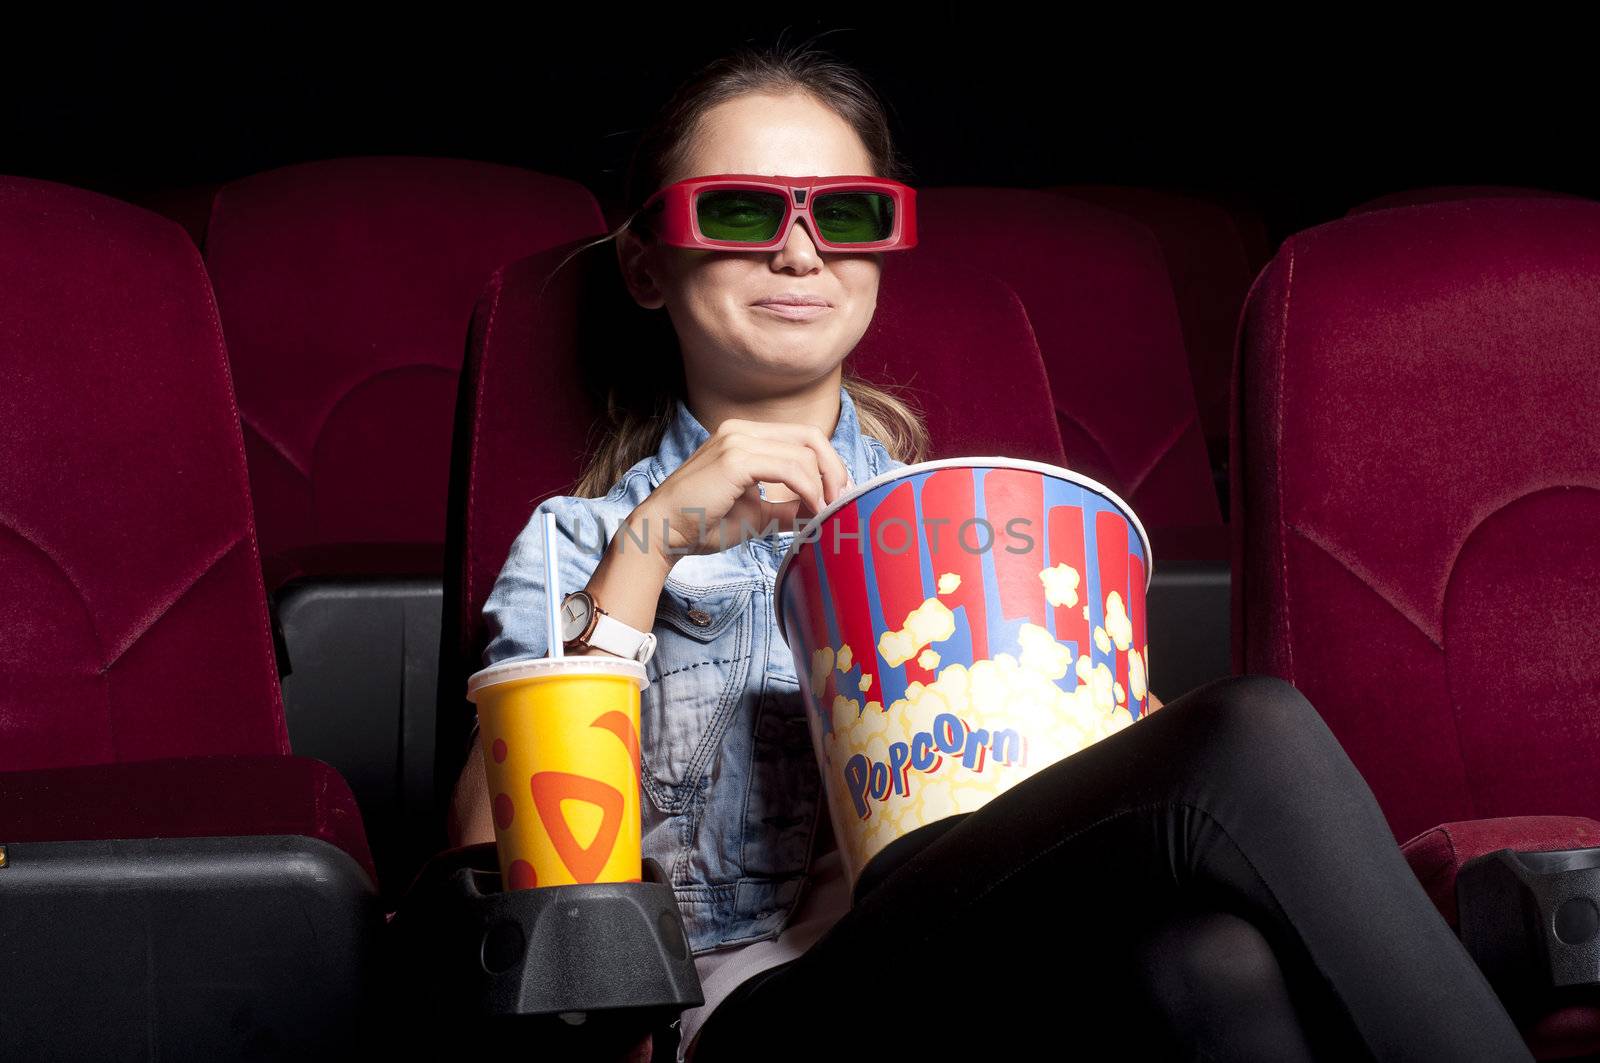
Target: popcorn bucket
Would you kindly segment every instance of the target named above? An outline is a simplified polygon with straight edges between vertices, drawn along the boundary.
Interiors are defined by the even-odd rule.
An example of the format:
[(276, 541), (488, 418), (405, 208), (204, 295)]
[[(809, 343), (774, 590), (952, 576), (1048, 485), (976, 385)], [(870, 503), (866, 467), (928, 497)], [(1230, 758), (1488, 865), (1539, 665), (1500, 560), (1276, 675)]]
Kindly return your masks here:
[(1036, 772), (1135, 722), (1148, 706), (1149, 663), (1144, 602), (1152, 568), (1148, 536), (1130, 506), (1103, 485), (1059, 466), (1006, 456), (934, 460), (898, 468), (852, 489), (806, 524), (783, 559), (775, 584), (778, 626), (795, 659), (834, 832), (854, 889), (869, 861), (899, 839), (953, 815), (969, 813)]

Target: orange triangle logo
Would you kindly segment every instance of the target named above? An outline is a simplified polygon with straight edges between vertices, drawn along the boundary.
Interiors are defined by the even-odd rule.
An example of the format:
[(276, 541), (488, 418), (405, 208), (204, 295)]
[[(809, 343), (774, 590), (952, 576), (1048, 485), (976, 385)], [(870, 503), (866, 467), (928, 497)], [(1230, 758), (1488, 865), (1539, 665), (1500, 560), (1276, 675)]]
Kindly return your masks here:
[[(563, 772), (547, 771), (534, 774), (529, 782), (536, 809), (558, 855), (578, 883), (591, 883), (596, 881), (612, 853), (622, 820), (623, 796), (619, 791), (603, 782), (586, 776)], [(600, 807), (603, 819), (591, 844), (586, 848), (579, 844), (561, 811), (561, 802), (568, 799), (585, 801)]]

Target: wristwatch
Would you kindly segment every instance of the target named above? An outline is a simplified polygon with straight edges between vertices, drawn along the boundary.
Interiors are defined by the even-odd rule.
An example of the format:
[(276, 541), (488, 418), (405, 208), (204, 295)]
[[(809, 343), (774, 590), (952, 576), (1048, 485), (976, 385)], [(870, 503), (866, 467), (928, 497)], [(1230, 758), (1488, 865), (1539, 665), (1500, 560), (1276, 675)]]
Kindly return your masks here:
[(655, 650), (657, 639), (653, 632), (641, 632), (615, 618), (599, 607), (592, 594), (585, 590), (579, 590), (564, 596), (561, 607), (562, 633), (565, 652), (574, 652), (593, 647), (643, 663), (648, 663)]

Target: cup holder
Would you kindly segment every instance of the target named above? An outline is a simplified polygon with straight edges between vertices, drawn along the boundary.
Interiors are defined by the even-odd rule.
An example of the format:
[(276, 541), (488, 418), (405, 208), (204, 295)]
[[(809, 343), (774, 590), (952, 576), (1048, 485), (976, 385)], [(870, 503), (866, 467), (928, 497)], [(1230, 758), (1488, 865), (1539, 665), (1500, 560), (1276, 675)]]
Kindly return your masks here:
[(667, 1024), (685, 1009), (705, 1003), (674, 892), (657, 860), (644, 858), (642, 882), (582, 884), (504, 891), (494, 842), (440, 852), (418, 874), (391, 920), (393, 999), (398, 1008), (424, 1008), (432, 1025), (442, 1020), (464, 1032), (497, 1030), (525, 1049), (538, 1043), (536, 1029), (557, 1037), (565, 1027), (618, 1032), (626, 1039)]

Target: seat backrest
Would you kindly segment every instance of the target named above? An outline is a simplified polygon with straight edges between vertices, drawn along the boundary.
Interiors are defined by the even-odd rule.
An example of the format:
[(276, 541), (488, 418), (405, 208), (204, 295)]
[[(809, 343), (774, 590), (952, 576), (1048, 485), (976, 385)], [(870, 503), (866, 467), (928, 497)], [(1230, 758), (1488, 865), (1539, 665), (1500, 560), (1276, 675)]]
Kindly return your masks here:
[(1120, 213), (1044, 191), (1012, 188), (945, 187), (919, 190), (919, 245), (914, 254), (978, 267), (999, 277), (1020, 296), (1044, 359), (1069, 467), (1108, 485), (1131, 504), (1147, 526), (1220, 525), (1221, 515), (1196, 408), (1179, 315), (1161, 250), (1146, 227)]
[(1600, 202), (1495, 197), (1378, 211), (1323, 224), (1290, 237), (1251, 289), (1241, 333), (1233, 484), (1235, 669), (1287, 678), (1318, 708), (1379, 799), (1399, 840), (1444, 822), (1502, 815), (1577, 814), (1600, 807), (1600, 732), (1591, 724), (1600, 687), (1600, 611), (1600, 429)]
[[(570, 248), (530, 256), (498, 271), (478, 305), (462, 379), (454, 446), (440, 675), (439, 777), (452, 784), (460, 768), (473, 709), (464, 699), (465, 681), (480, 665), (486, 635), (482, 609), (514, 541), (540, 500), (572, 490), (599, 419), (595, 381), (608, 375), (648, 372), (642, 360), (678, 359), (675, 336), (663, 311), (641, 311), (628, 297), (609, 241), (581, 253), (544, 285)], [(997, 279), (958, 265), (920, 259), (914, 251), (886, 260), (873, 322), (845, 364), (846, 370), (899, 393), (922, 411), (931, 436), (929, 458), (996, 454), (1064, 464), (1040, 354), (1017, 296)]]
[(211, 754), (289, 753), (249, 499), (241, 432), (213, 298), (198, 250), (180, 226), (149, 211), (91, 192), (45, 181), (0, 177), (0, 382), (0, 507), (0, 772)]
[(1258, 247), (1266, 241), (1264, 221), (1258, 214), (1219, 202), (1161, 189), (1103, 185), (1056, 186), (1047, 190), (1100, 205), (1134, 218), (1149, 228), (1161, 248), (1177, 303), (1197, 407), (1212, 464), (1220, 469), (1226, 460), (1228, 441), (1228, 404), (1238, 318), (1252, 278), (1269, 256)]
[(1028, 316), (1017, 293), (993, 275), (949, 260), (919, 255), (915, 250), (885, 262), (874, 319), (845, 364), (846, 369), (873, 383), (886, 386), (907, 397), (921, 413), (931, 438), (926, 460), (955, 457), (1000, 455), (1068, 465), (1049, 392), (1049, 378)]
[(599, 210), (588, 190), (574, 181), (495, 164), (443, 158), (359, 157), (298, 164), (227, 183), (216, 196), (204, 247), (232, 357), (263, 550), (268, 556), (300, 550), (298, 573), (325, 575), (319, 568), (348, 566), (336, 550), (317, 558), (315, 548), (343, 544), (433, 544), (433, 552), (421, 551), (417, 567), (437, 573), (443, 538), (451, 424), (457, 378), (474, 302), (494, 268), (531, 252), (603, 231)]
[(1346, 217), (1377, 210), (1477, 198), (1539, 198), (1584, 199), (1574, 194), (1528, 187), (1489, 185), (1449, 185), (1445, 186), (1429, 186), (1403, 190), (1379, 196), (1355, 205), (1347, 210)]

